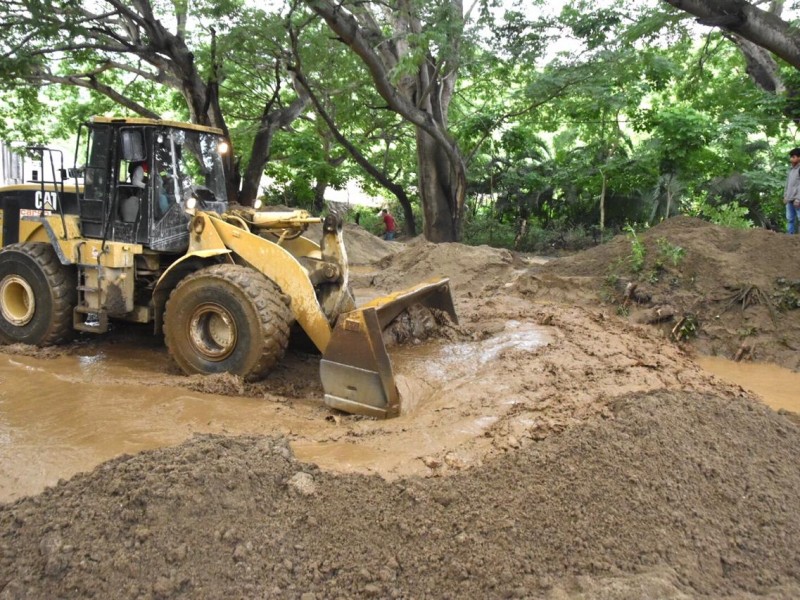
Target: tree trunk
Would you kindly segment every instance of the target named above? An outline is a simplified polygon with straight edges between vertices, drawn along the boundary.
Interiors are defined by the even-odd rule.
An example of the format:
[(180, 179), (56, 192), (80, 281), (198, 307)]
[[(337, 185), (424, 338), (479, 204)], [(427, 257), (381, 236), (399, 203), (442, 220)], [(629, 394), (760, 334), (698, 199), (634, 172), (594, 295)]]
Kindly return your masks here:
[(309, 85), (303, 74), (299, 69), (299, 62), (298, 69), (295, 74), (298, 84), (302, 86), (305, 94), (309, 97), (317, 112), (325, 122), (334, 137), (348, 152), (355, 161), (369, 174), (375, 178), (378, 182), (395, 195), (403, 210), (405, 221), (405, 232), (410, 238), (417, 235), (415, 220), (411, 202), (404, 188), (393, 181), (383, 172), (373, 165), (343, 134)]
[(704, 0), (663, 0), (679, 9), (696, 16), (699, 23), (720, 29), (739, 49), (746, 61), (746, 71), (754, 83), (767, 92), (778, 95), (785, 94), (790, 101), (784, 106), (784, 114), (800, 124), (800, 112), (796, 101), (800, 94), (800, 89), (783, 77), (773, 55), (783, 59), (796, 69), (800, 69), (800, 42), (793, 25), (783, 19), (781, 15), (784, 8), (784, 0), (773, 0), (765, 10), (743, 0), (717, 0), (709, 2)]
[(607, 178), (605, 174), (601, 172), (602, 178), (602, 184), (600, 198), (600, 219), (599, 226), (601, 234), (604, 230), (605, 224), (605, 201), (607, 189)]
[(665, 214), (664, 220), (668, 219), (670, 217), (672, 200), (672, 180), (673, 178), (671, 174), (667, 181), (666, 192), (667, 202)]
[(277, 110), (273, 110), (273, 100), (269, 101), (265, 106), (260, 120), (259, 129), (254, 139), (250, 160), (245, 170), (242, 180), (242, 186), (239, 195), (239, 201), (242, 205), (251, 206), (256, 198), (260, 181), (269, 158), (271, 143), (276, 129), (287, 126), (301, 114), (309, 102), (309, 98), (303, 87), (296, 86), (298, 97), (287, 107)]
[(762, 89), (772, 94), (783, 94), (786, 90), (781, 76), (779, 67), (769, 51), (737, 35), (730, 35), (731, 40), (736, 44), (746, 61), (746, 70), (752, 81)]
[[(369, 72), (377, 91), (386, 102), (388, 108), (413, 125), (416, 133), (419, 189), (424, 219), (424, 234), (432, 242), (457, 241), (460, 236), (461, 221), (466, 193), (466, 168), (456, 141), (448, 132), (447, 115), (457, 76), (457, 60), (450, 58), (443, 73), (432, 56), (426, 55), (414, 76), (405, 76), (395, 83), (394, 74), (399, 61), (410, 53), (411, 40), (420, 37), (422, 31), (417, 4), (401, 1), (392, 13), (392, 36), (386, 37), (365, 2), (348, 7), (348, 3), (330, 0), (304, 0), (317, 15), (323, 18), (331, 29), (361, 60)], [(454, 57), (458, 57), (461, 31), (457, 25), (463, 25), (463, 7), (460, 0), (451, 0), (453, 24), (447, 44)]]
[(260, 183), (266, 163), (268, 162), (269, 152), (274, 131), (275, 130), (262, 120), (262, 126), (253, 141), (251, 158), (246, 167), (242, 176), (242, 181), (241, 190), (239, 193), (239, 203), (245, 206), (252, 206), (257, 196)]
[[(110, 86), (99, 75), (106, 72), (116, 72), (120, 81), (140, 79), (154, 86), (163, 86), (178, 92), (184, 100), (189, 120), (193, 123), (220, 128), (225, 136), (229, 134), (220, 102), (220, 91), (224, 74), (223, 58), (227, 53), (218, 55), (216, 31), (210, 26), (210, 44), (201, 38), (191, 39), (191, 48), (187, 43), (187, 23), (195, 20), (190, 10), (204, 10), (183, 1), (162, 3), (151, 0), (109, 1), (88, 4), (74, 2), (38, 4), (26, 12), (20, 9), (30, 3), (5, 3), (3, 30), (27, 41), (37, 41), (29, 45), (10, 43), (6, 59), (29, 55), (23, 62), (31, 64), (19, 77), (33, 83), (54, 83), (91, 89), (132, 112), (148, 118), (160, 117), (126, 94), (127, 86)], [(301, 113), (304, 103), (301, 98), (280, 111), (272, 110), (285, 91), (280, 88), (286, 62), (282, 56), (275, 63), (276, 91), (261, 120), (270, 127), (260, 130), (250, 154), (252, 158), (246, 172), (244, 189), (239, 193), (240, 165), (232, 149), (223, 159), (228, 199), (252, 204), (268, 155), (273, 129), (285, 125)], [(52, 57), (57, 57), (58, 67), (79, 69), (77, 73), (50, 74), (47, 68)], [(206, 48), (200, 58), (192, 51), (193, 47)], [(206, 37), (199, 29), (193, 35)], [(17, 16), (10, 21), (7, 17), (12, 13)], [(167, 13), (170, 6), (174, 12), (171, 16)], [(302, 105), (295, 111), (297, 101)]]
[(435, 243), (457, 241), (460, 236), (460, 226), (465, 188), (465, 171), (456, 172), (446, 153), (438, 142), (424, 131), (418, 128), (416, 138), (419, 190), (423, 208), (423, 225), (425, 238)]

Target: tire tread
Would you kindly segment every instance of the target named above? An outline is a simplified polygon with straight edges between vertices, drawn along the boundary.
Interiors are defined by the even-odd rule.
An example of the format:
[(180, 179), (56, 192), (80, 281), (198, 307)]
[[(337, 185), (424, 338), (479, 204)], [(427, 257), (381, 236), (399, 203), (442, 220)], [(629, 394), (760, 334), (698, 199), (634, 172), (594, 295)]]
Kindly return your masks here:
[[(260, 321), (261, 337), (263, 341), (262, 353), (258, 361), (244, 376), (248, 379), (256, 379), (265, 376), (283, 357), (288, 344), (291, 327), (294, 318), (278, 285), (254, 269), (240, 265), (218, 264), (198, 270), (184, 278), (176, 287), (166, 304), (164, 320), (168, 327), (170, 313), (175, 292), (196, 279), (209, 278), (224, 280), (241, 290), (253, 305)], [(170, 356), (176, 357), (175, 351), (170, 342), (170, 336), (166, 335), (165, 340)]]
[(62, 265), (53, 247), (48, 243), (19, 243), (11, 244), (2, 249), (0, 253), (17, 252), (24, 254), (36, 263), (42, 271), (47, 281), (53, 302), (53, 312), (50, 329), (40, 341), (36, 342), (36, 346), (46, 346), (63, 344), (71, 340), (75, 334), (72, 322), (76, 291), (76, 282), (68, 265)]

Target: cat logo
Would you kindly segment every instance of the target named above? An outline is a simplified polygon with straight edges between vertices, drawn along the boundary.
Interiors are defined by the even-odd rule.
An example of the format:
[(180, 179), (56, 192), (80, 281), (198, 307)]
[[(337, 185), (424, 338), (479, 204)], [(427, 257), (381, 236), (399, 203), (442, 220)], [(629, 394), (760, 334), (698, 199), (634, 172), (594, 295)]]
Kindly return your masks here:
[(50, 211), (56, 211), (58, 207), (58, 192), (44, 191), (39, 190), (35, 192), (35, 208), (39, 210), (44, 209)]

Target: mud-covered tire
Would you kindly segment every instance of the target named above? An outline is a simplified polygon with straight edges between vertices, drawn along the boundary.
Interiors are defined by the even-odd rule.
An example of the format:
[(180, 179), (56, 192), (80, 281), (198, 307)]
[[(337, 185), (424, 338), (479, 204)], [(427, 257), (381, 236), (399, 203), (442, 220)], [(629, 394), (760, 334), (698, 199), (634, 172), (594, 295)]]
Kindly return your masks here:
[(75, 333), (72, 324), (73, 312), (77, 299), (76, 290), (77, 283), (74, 268), (61, 264), (52, 246), (44, 243), (11, 244), (0, 251), (0, 340), (4, 343), (21, 343), (42, 346), (56, 345), (70, 340)]
[(287, 347), (293, 317), (286, 298), (276, 284), (251, 268), (237, 265), (223, 264), (204, 268), (184, 278), (172, 292), (166, 305), (164, 321), (165, 341), (170, 354), (179, 367), (187, 374), (209, 374), (227, 372), (254, 379), (265, 376), (283, 356)]

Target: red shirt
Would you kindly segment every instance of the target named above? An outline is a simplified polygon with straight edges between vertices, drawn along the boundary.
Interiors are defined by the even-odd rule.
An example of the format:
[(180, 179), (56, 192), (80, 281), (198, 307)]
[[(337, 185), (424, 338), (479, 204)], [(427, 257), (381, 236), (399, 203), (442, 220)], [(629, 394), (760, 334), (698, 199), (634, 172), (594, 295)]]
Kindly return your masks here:
[(388, 213), (383, 215), (383, 219), (385, 227), (386, 232), (395, 232), (395, 219)]

